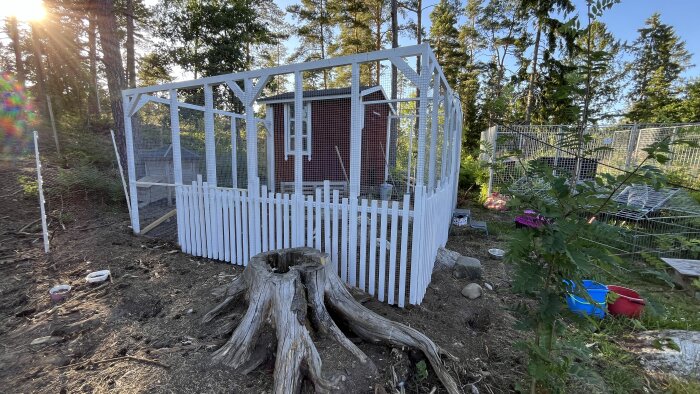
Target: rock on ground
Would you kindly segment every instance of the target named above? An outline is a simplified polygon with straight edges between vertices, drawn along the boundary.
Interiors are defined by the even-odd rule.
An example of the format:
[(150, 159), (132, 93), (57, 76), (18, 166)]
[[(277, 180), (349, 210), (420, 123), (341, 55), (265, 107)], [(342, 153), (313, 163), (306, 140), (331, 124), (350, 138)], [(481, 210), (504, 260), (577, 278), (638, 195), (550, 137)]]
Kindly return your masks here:
[(482, 295), (483, 291), (482, 287), (479, 284), (475, 283), (470, 283), (463, 288), (461, 292), (462, 295), (470, 299), (474, 299), (478, 298)]
[(481, 279), (482, 275), (482, 269), (480, 261), (478, 259), (470, 257), (463, 256), (456, 260), (455, 265), (453, 271), (453, 276), (459, 279), (463, 278), (467, 278), (470, 280), (474, 280)]

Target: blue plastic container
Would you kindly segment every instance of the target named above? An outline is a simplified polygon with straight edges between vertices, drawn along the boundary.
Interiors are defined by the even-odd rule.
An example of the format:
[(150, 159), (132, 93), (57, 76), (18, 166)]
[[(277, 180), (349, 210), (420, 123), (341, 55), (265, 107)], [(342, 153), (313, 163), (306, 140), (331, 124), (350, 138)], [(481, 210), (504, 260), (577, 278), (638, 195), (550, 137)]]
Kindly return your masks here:
[(603, 318), (605, 314), (606, 301), (608, 290), (607, 286), (591, 280), (583, 280), (582, 283), (585, 290), (594, 302), (590, 303), (585, 297), (573, 294), (572, 294), (576, 289), (576, 284), (570, 281), (566, 281), (572, 293), (567, 294), (566, 299), (569, 309), (575, 313), (588, 315), (599, 318)]

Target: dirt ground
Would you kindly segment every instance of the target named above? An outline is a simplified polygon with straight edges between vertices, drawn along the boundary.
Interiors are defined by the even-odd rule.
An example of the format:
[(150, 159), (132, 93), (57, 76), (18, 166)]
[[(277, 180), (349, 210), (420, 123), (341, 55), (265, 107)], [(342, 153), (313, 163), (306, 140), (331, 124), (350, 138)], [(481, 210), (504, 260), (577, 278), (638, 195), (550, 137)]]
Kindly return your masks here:
[[(0, 387), (3, 392), (29, 393), (118, 392), (171, 392), (226, 393), (270, 392), (272, 381), (273, 360), (245, 376), (209, 362), (212, 353), (231, 336), (220, 320), (208, 325), (201, 324), (202, 316), (218, 302), (211, 292), (242, 272), (240, 267), (182, 254), (174, 244), (132, 235), (125, 208), (107, 206), (86, 193), (50, 206), (51, 254), (44, 255), (37, 222), (39, 212), (36, 197), (25, 197), (17, 180), (21, 174), (34, 178), (32, 162), (0, 163), (0, 347)], [(459, 293), (469, 280), (453, 278), (450, 272), (436, 272), (422, 304), (401, 309), (372, 300), (363, 303), (372, 311), (420, 330), (461, 360), (449, 366), (466, 392), (494, 393), (512, 391), (524, 375), (521, 354), (513, 348), (519, 334), (507, 309), (515, 303), (509, 291), (507, 268), (500, 262), (488, 258), (486, 250), (498, 244), (495, 237), (472, 232), (451, 236), (447, 247), (466, 255), (480, 258), (484, 267), (484, 280), (494, 287), (477, 300), (468, 300)], [(429, 367), (427, 378), (417, 366), (423, 356), (407, 349), (363, 342), (348, 332), (348, 336), (370, 357), (379, 369), (379, 377), (360, 365), (354, 357), (328, 339), (316, 338), (325, 374), (340, 373), (346, 376), (341, 393), (425, 392), (444, 391)], [(74, 286), (66, 302), (52, 304), (47, 290), (58, 283)], [(86, 285), (85, 274), (99, 269), (111, 269), (112, 280), (101, 285)], [(36, 338), (52, 337), (42, 344), (31, 344)]]

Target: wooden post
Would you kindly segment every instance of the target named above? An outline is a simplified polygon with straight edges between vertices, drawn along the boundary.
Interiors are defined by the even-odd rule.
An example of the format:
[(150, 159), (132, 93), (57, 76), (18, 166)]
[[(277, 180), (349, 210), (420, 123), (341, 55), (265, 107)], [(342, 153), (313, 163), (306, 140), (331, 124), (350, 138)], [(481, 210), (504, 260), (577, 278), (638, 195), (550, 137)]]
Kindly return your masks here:
[(350, 174), (349, 193), (350, 199), (355, 199), (359, 196), (360, 192), (361, 152), (361, 141), (362, 123), (363, 109), (360, 100), (360, 65), (357, 63), (352, 63), (351, 78), (351, 112), (350, 135)]
[(125, 179), (124, 172), (122, 166), (120, 157), (113, 130), (110, 130), (112, 140), (114, 148), (121, 180), (124, 192), (128, 210), (130, 216), (131, 218), (131, 207), (127, 184)]
[(209, 84), (204, 84), (204, 96), (205, 100), (204, 113), (205, 148), (206, 160), (206, 170), (207, 176), (206, 180), (208, 185), (216, 187), (217, 185), (216, 172), (216, 148), (214, 130), (213, 96), (212, 86)]
[[(123, 92), (122, 95), (122, 100), (125, 109), (123, 114), (124, 118), (125, 138), (127, 158), (127, 164), (129, 180), (129, 194), (131, 201), (131, 215), (132, 229), (135, 234), (140, 234), (139, 212), (135, 168), (135, 158), (133, 142), (131, 111), (128, 109), (132, 106), (127, 94)], [(132, 97), (132, 100), (139, 100), (139, 95), (137, 94)]]
[(38, 147), (38, 135), (37, 131), (33, 131), (34, 141), (34, 146), (36, 163), (37, 173), (37, 181), (41, 216), (42, 232), (44, 245), (44, 249), (45, 253), (49, 253), (49, 246), (48, 231), (46, 219), (45, 208), (45, 201), (43, 191), (43, 179), (41, 173), (41, 166)]
[(431, 72), (433, 76), (433, 90), (431, 118), (431, 134), (429, 154), (428, 186), (428, 194), (431, 195), (434, 193), (436, 182), (436, 168), (437, 138), (438, 116), (440, 83), (439, 74)]

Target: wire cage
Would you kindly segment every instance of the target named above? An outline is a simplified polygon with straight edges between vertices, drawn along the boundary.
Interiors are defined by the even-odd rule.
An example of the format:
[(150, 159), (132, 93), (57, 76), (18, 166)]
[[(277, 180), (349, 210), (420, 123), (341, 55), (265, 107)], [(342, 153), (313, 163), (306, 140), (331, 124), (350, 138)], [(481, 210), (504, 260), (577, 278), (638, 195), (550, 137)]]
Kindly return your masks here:
[(604, 174), (619, 175), (631, 170), (644, 161), (647, 156), (646, 149), (656, 142), (664, 141), (669, 143), (668, 161), (659, 164), (651, 160), (643, 163), (659, 166), (670, 181), (669, 185), (659, 189), (629, 181), (622, 185), (612, 197), (610, 207), (597, 218), (603, 235), (594, 241), (608, 247), (614, 254), (637, 257), (647, 254), (665, 257), (699, 258), (697, 241), (700, 237), (700, 149), (700, 124), (645, 125), (633, 124), (588, 127), (585, 131), (581, 150), (576, 149), (576, 126), (566, 125), (496, 126), (482, 132), (482, 144), (485, 148), (481, 159), (491, 162), (489, 192), (504, 191), (508, 188), (536, 193), (549, 187), (525, 176), (526, 163), (536, 162), (551, 167), (555, 174), (575, 178), (577, 182), (590, 181)]
[(329, 254), (333, 265), (343, 280), (391, 304), (420, 303), (428, 283), (438, 247), (444, 245), (456, 198), (462, 120), (458, 96), (451, 90), (429, 45), (418, 45), (317, 61), (126, 90), (123, 94), (133, 232), (176, 240), (184, 252), (244, 265), (252, 255), (272, 249), (310, 245)]

